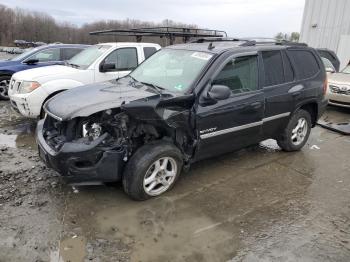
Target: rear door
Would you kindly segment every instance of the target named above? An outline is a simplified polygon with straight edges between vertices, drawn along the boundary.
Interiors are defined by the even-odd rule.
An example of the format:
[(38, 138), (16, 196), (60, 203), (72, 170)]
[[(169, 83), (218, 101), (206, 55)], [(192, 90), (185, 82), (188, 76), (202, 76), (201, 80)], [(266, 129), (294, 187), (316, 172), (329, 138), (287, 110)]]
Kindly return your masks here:
[(196, 115), (196, 123), (199, 139), (199, 143), (196, 154), (196, 160), (202, 159), (238, 149), (248, 145), (253, 144), (260, 140), (262, 123), (264, 108), (264, 95), (262, 91), (259, 87), (258, 74), (258, 58), (257, 53), (249, 55), (232, 56), (220, 67), (214, 75), (211, 85), (227, 85), (231, 90), (231, 94), (229, 98), (210, 105), (203, 103), (198, 105)]
[(268, 50), (259, 52), (262, 63), (262, 72), (263, 89), (265, 97), (265, 110), (263, 122), (263, 133), (265, 138), (275, 137), (275, 135), (280, 133), (288, 121), (289, 117), (295, 106), (296, 101), (300, 96), (300, 92), (303, 87), (302, 85), (296, 85), (294, 81), (295, 75), (289, 59), (284, 50)]

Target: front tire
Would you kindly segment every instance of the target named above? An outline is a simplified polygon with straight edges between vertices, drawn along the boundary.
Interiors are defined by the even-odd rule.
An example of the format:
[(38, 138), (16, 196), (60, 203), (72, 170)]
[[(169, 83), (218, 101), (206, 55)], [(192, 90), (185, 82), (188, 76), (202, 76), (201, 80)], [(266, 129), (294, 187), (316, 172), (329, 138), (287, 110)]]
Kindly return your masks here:
[(183, 164), (182, 155), (179, 149), (172, 144), (165, 142), (158, 142), (145, 145), (138, 149), (134, 155), (130, 159), (126, 165), (123, 177), (123, 187), (125, 192), (134, 200), (145, 200), (162, 194), (168, 191), (172, 188), (179, 176)]
[(311, 118), (310, 113), (304, 110), (300, 109), (294, 113), (289, 122), (287, 126), (283, 132), (281, 136), (277, 141), (278, 145), (285, 151), (299, 151), (306, 143), (309, 137), (311, 130)]
[(0, 76), (0, 99), (5, 100), (9, 100), (8, 92), (11, 76)]

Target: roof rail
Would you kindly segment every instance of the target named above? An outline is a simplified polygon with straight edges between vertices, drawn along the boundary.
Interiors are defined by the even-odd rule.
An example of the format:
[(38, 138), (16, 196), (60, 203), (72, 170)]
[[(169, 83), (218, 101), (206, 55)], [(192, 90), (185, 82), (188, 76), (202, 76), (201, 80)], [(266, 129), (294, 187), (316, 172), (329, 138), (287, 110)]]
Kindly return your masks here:
[(197, 43), (214, 42), (218, 42), (229, 41), (227, 42), (234, 41), (241, 41), (241, 39), (237, 38), (220, 37), (205, 37), (207, 38), (203, 38), (195, 39), (189, 42), (192, 43)]
[(303, 43), (294, 42), (285, 40), (280, 40), (273, 38), (238, 38), (218, 37), (211, 37), (207, 38), (201, 38), (191, 41), (191, 43), (195, 43), (214, 42), (237, 41), (241, 41), (245, 42), (239, 45), (241, 46), (245, 46), (266, 45), (279, 45), (300, 46), (308, 46), (307, 44)]
[(143, 36), (152, 37), (165, 37), (169, 39), (171, 46), (174, 42), (176, 37), (182, 37), (184, 42), (188, 42), (191, 38), (202, 37), (200, 38), (213, 37), (227, 37), (227, 32), (220, 30), (215, 30), (194, 28), (176, 27), (149, 27), (145, 28), (120, 29), (105, 30), (90, 32), (90, 35), (104, 35), (127, 36), (135, 36), (137, 41), (137, 42), (141, 42)]

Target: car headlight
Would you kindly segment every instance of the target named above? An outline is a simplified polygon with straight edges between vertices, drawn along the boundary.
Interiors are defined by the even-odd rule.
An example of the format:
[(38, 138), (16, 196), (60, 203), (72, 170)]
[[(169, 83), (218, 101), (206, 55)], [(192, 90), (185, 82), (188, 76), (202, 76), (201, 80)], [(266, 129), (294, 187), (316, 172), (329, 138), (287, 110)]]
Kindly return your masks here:
[(19, 93), (25, 94), (23, 93), (29, 93), (38, 88), (39, 86), (40, 88), (40, 83), (39, 83), (35, 81), (23, 81), (20, 86), (19, 91)]

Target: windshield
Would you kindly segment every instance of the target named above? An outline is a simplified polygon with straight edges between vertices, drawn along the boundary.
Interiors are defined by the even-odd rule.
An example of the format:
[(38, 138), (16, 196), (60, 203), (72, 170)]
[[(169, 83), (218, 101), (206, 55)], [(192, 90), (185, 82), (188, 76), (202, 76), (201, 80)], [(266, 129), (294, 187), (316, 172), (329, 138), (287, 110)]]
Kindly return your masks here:
[(343, 72), (341, 73), (350, 74), (350, 65), (349, 65), (343, 69), (342, 71)]
[(112, 47), (109, 45), (96, 45), (91, 47), (90, 47), (82, 51), (73, 57), (69, 60), (68, 59), (68, 64), (70, 64), (79, 68), (85, 69), (87, 68), (98, 58), (107, 50)]
[(29, 48), (31, 49), (26, 49), (23, 53), (13, 57), (14, 58), (9, 59), (12, 61), (19, 61), (32, 54), (36, 52), (37, 50), (38, 52), (38, 48), (33, 48), (35, 49)]
[(153, 55), (138, 67), (130, 74), (136, 81), (156, 86), (175, 92), (184, 92), (188, 89), (198, 76), (201, 71), (211, 58), (213, 55), (209, 53), (185, 50), (163, 49)]

